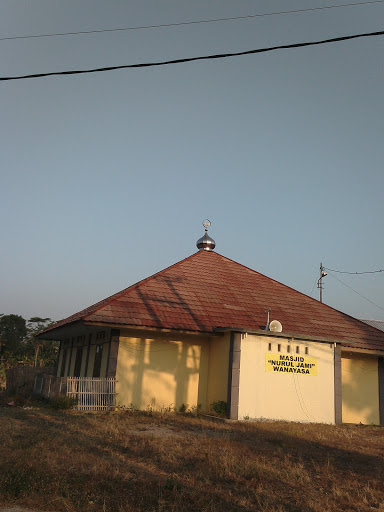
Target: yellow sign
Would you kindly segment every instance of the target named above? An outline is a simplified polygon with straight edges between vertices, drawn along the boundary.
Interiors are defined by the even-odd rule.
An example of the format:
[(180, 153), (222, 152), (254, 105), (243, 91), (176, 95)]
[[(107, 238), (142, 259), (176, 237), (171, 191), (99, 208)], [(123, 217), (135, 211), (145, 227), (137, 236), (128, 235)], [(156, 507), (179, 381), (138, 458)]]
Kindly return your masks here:
[(289, 373), (317, 376), (317, 359), (310, 357), (286, 355), (267, 353), (266, 356), (266, 372)]

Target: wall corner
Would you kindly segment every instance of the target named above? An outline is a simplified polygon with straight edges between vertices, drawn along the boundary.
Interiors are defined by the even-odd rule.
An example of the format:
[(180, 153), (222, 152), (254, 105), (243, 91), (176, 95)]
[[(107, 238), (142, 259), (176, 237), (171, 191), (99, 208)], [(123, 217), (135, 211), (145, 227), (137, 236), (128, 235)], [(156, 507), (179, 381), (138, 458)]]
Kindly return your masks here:
[(106, 377), (115, 377), (116, 373), (118, 354), (119, 345), (120, 331), (119, 329), (111, 329), (111, 334), (109, 346), (109, 350), (107, 364), (106, 373)]
[(334, 349), (334, 398), (335, 420), (336, 425), (342, 424), (342, 386), (341, 363), (341, 344), (335, 344)]
[(230, 339), (229, 359), (228, 380), (227, 407), (227, 418), (236, 420), (238, 419), (239, 397), (240, 364), (241, 348), (241, 339), (239, 334), (231, 332)]
[(384, 427), (384, 357), (379, 357), (378, 360), (378, 373), (379, 395), (379, 411), (380, 425)]

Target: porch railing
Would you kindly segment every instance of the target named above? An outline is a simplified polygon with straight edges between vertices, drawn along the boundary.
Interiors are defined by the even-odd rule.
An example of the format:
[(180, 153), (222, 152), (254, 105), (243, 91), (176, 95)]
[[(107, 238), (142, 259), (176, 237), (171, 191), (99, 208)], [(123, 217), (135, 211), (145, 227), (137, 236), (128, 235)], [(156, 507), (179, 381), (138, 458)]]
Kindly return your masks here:
[(45, 375), (41, 374), (36, 376), (34, 384), (34, 392), (48, 398), (60, 395), (66, 395), (75, 398), (77, 401), (76, 409), (80, 410), (107, 410), (116, 406), (116, 378), (110, 378), (74, 377), (55, 377), (51, 375)]
[(77, 399), (77, 409), (82, 410), (105, 410), (116, 406), (116, 378), (87, 378), (67, 377), (67, 396), (73, 397)]

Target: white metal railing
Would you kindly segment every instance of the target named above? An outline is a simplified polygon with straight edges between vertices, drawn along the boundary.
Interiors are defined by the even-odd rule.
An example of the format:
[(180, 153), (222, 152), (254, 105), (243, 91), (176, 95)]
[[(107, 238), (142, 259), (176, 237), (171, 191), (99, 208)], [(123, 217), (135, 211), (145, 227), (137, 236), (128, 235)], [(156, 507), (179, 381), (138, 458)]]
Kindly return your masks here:
[(76, 408), (79, 410), (106, 410), (115, 407), (116, 395), (116, 379), (111, 377), (109, 378), (73, 377), (67, 377), (67, 387), (66, 392), (67, 396), (73, 397), (77, 399), (77, 404)]

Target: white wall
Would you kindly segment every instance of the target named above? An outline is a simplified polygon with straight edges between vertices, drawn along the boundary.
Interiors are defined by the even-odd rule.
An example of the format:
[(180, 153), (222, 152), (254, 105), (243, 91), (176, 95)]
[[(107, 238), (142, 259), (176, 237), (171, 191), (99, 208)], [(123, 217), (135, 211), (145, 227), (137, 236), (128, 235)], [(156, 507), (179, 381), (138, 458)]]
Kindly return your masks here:
[[(334, 349), (333, 344), (292, 340), (288, 338), (247, 334), (242, 335), (240, 369), (239, 400), (239, 419), (252, 418), (278, 419), (292, 421), (335, 423), (334, 394)], [(317, 375), (275, 372), (266, 372), (266, 354), (272, 354), (297, 357), (314, 358), (316, 363)], [(304, 354), (306, 346), (309, 354)], [(295, 351), (299, 346), (299, 354)], [(280, 353), (277, 349), (280, 344)]]

